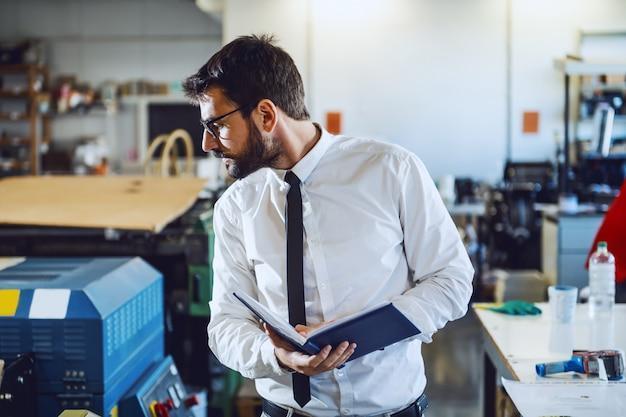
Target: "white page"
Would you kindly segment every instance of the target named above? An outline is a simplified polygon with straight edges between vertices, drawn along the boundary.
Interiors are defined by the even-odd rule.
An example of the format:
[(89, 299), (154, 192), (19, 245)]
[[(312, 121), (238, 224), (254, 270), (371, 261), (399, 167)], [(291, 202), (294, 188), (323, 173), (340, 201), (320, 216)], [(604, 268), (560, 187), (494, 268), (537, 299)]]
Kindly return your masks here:
[(502, 382), (506, 390), (523, 417), (563, 416), (574, 417), (598, 417), (602, 416), (621, 417), (626, 417), (626, 382), (614, 382), (596, 381), (592, 382), (564, 381), (551, 381), (523, 382), (513, 381), (502, 378)]
[(244, 300), (258, 312), (262, 315), (265, 320), (270, 326), (297, 341), (301, 344), (305, 344), (306, 338), (301, 335), (287, 322), (278, 317), (268, 309), (253, 298), (244, 293), (235, 293)]

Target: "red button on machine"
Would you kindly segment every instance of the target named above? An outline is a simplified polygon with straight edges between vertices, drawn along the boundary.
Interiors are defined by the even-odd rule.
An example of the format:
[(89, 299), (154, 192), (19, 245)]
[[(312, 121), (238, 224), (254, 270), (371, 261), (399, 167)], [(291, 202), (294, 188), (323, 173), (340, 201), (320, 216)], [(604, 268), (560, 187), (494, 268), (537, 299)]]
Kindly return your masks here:
[(172, 399), (168, 399), (163, 403), (168, 410), (170, 410), (174, 409), (174, 403)]
[(155, 405), (154, 409), (156, 413), (157, 417), (170, 417), (167, 407), (163, 404), (160, 403)]
[(199, 404), (199, 399), (198, 401), (197, 395), (194, 394), (189, 396), (184, 400), (185, 407), (190, 408)]

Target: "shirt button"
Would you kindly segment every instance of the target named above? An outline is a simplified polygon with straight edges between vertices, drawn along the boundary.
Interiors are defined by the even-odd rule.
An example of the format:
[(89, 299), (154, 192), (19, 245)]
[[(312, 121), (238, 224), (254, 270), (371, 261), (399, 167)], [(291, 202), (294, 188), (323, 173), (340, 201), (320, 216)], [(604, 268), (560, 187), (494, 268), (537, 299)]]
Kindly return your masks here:
[(343, 408), (342, 410), (341, 408), (341, 413), (345, 415), (351, 414), (350, 413), (351, 410), (347, 408)]
[(335, 371), (337, 372), (337, 376), (342, 377), (343, 377), (344, 373), (343, 371), (339, 370)]
[(328, 287), (327, 286), (325, 283), (321, 283), (320, 286), (321, 289), (324, 290)]
[(305, 216), (305, 217), (311, 214), (312, 209), (311, 204), (307, 202), (303, 202), (303, 216)]

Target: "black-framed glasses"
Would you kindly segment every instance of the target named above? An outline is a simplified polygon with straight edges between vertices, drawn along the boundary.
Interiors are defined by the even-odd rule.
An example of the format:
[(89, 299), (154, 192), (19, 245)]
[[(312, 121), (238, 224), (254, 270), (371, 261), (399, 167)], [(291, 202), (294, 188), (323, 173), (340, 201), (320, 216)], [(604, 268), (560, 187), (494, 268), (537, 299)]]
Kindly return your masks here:
[(220, 138), (220, 132), (219, 134), (220, 128), (215, 123), (233, 114), (246, 108), (250, 107), (250, 105), (245, 105), (237, 108), (229, 112), (224, 114), (208, 120), (204, 120), (200, 119), (200, 123), (204, 129), (204, 130), (208, 132), (212, 135), (214, 139), (219, 140)]

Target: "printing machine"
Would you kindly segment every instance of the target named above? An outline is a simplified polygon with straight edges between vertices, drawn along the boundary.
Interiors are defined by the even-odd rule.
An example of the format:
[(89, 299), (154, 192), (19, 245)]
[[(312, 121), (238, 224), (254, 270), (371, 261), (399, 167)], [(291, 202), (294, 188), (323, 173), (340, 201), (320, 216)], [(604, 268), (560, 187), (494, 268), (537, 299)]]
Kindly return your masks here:
[[(209, 351), (206, 339), (206, 327), (209, 317), (208, 303), (211, 293), (213, 248), (212, 209), (220, 190), (199, 195), (192, 190), (186, 198), (190, 205), (178, 212), (162, 210), (161, 200), (167, 200), (167, 187), (180, 188), (179, 183), (168, 185), (167, 180), (141, 177), (101, 179), (93, 178), (57, 178), (35, 178), (29, 187), (26, 179), (10, 188), (6, 180), (0, 181), (0, 191), (5, 201), (12, 200), (16, 211), (5, 214), (6, 210), (0, 210), (0, 256), (51, 257), (140, 257), (163, 274), (163, 304), (165, 343), (165, 352), (173, 357), (182, 380), (187, 384), (205, 388), (211, 400), (212, 415), (231, 416), (233, 399), (242, 377), (219, 364)], [(139, 200), (128, 210), (142, 212), (156, 206), (158, 211), (166, 212), (162, 227), (152, 230), (116, 228), (112, 223), (128, 212), (111, 206), (111, 202), (129, 195)], [(73, 224), (77, 214), (90, 213), (92, 209), (68, 207), (66, 198), (52, 199), (48, 196), (62, 193), (71, 194), (66, 188), (71, 188), (72, 198), (79, 206), (81, 201), (92, 196), (81, 190), (104, 188), (102, 207), (107, 207), (110, 217), (105, 219), (107, 211), (102, 209), (91, 217), (98, 221), (99, 226), (79, 227)], [(11, 219), (21, 206), (29, 207), (28, 211), (36, 210), (35, 220), (53, 212), (66, 214), (50, 224), (17, 223)], [(31, 188), (38, 191), (50, 188), (51, 184), (61, 191), (43, 196), (27, 194), (15, 195), (16, 191)], [(157, 195), (141, 194), (151, 188), (157, 191)], [(120, 182), (115, 193), (110, 190), (114, 181)], [(24, 199), (32, 199), (29, 204), (23, 203)], [(80, 185), (73, 185), (75, 181), (81, 181)], [(100, 204), (92, 204), (96, 210)]]
[(207, 198), (198, 198), (188, 210), (176, 217), (160, 231), (132, 230), (100, 228), (0, 224), (0, 256), (90, 257), (139, 256), (164, 275), (164, 312), (166, 319), (165, 340), (167, 352), (173, 355), (186, 383), (209, 387), (209, 357), (206, 340), (206, 326), (209, 315), (208, 303), (211, 295), (213, 250), (212, 209), (216, 196)]
[(196, 417), (206, 413), (206, 398), (200, 393), (188, 393), (172, 358), (164, 355), (163, 279), (161, 274), (140, 258), (22, 258), (0, 271), (0, 358), (5, 365), (0, 373), (0, 417), (40, 417), (55, 416), (65, 409), (85, 408), (104, 417), (125, 417)]
[(111, 415), (118, 402), (134, 383), (152, 364), (163, 359), (163, 280), (161, 274), (139, 258), (28, 258), (16, 265), (0, 271), (0, 299), (3, 305), (0, 321), (0, 357), (5, 363), (0, 399), (0, 414), (4, 417), (46, 417), (59, 414), (65, 408), (86, 408), (105, 416)]

